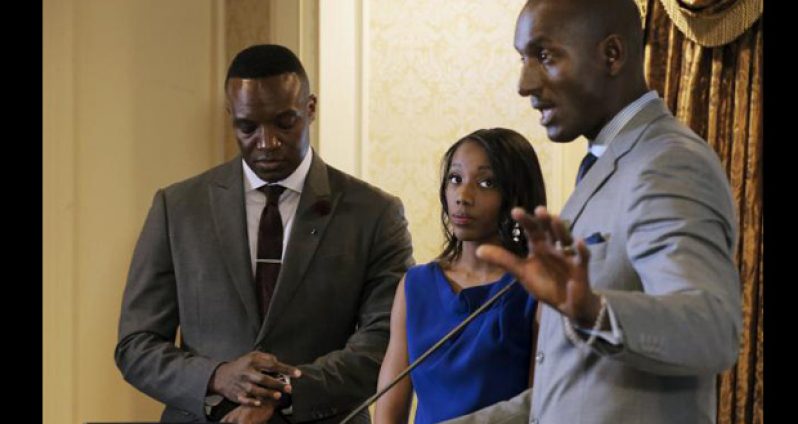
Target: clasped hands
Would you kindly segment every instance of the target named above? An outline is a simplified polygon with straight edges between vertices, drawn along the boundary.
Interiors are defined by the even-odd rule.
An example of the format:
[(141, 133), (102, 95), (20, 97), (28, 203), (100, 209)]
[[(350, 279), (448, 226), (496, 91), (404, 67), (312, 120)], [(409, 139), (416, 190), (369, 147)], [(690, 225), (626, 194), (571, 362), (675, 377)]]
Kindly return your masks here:
[(221, 394), (227, 399), (240, 405), (222, 418), (221, 422), (240, 423), (265, 423), (271, 418), (278, 403), (284, 393), (292, 393), (292, 386), (276, 376), (281, 374), (294, 378), (302, 377), (300, 370), (292, 366), (282, 363), (272, 354), (256, 351), (252, 351), (231, 362), (221, 364), (214, 373), (209, 384), (210, 393)]

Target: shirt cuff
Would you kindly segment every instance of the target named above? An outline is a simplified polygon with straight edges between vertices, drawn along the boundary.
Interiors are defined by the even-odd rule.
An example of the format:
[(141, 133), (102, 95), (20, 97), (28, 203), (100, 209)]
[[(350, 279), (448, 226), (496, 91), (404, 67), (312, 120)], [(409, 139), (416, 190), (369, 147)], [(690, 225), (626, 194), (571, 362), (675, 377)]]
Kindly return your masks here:
[(213, 408), (219, 405), (222, 401), (224, 399), (222, 395), (215, 394), (211, 395), (205, 397), (204, 404), (205, 412), (206, 416), (210, 416)]
[(585, 335), (589, 336), (594, 334), (599, 338), (614, 346), (618, 346), (622, 345), (623, 339), (623, 334), (611, 305), (608, 300), (606, 303), (607, 313), (609, 317), (611, 330), (595, 331), (591, 329), (585, 329), (575, 325), (576, 330)]

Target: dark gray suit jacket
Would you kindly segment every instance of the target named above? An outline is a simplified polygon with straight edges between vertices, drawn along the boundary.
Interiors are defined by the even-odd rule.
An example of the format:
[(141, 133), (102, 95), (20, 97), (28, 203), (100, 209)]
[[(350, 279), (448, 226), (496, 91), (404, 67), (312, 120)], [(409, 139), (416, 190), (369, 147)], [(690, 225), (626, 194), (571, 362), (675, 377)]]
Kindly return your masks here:
[(742, 325), (739, 277), (734, 262), (737, 227), (729, 186), (717, 156), (705, 142), (674, 118), (660, 99), (648, 104), (626, 124), (566, 202), (560, 216), (571, 223), (574, 237), (586, 239), (598, 233), (604, 241), (590, 244), (589, 276), (593, 289), (604, 295), (613, 309), (623, 333), (623, 344), (620, 349), (598, 339), (592, 348), (571, 343), (565, 335), (560, 313), (544, 305), (539, 331), (533, 388), (512, 399), (450, 422), (460, 424), (489, 423), (602, 424), (715, 423), (716, 408), (716, 375), (736, 362)]
[[(204, 400), (209, 379), (217, 365), (256, 349), (275, 354), (280, 361), (300, 367), (304, 376), (293, 380), (293, 422), (313, 421), (334, 423), (375, 391), (378, 372), (389, 337), (389, 315), (396, 284), (413, 261), (410, 235), (399, 199), (326, 165), (314, 152), (284, 256), (284, 261), (268, 315), (262, 322), (259, 318), (247, 238), (241, 157), (157, 192), (135, 249), (124, 294), (115, 359), (125, 379), (140, 390), (167, 405), (162, 421), (205, 421)], [(180, 333), (179, 348), (174, 342), (179, 327)], [(285, 421), (279, 416), (271, 421)]]

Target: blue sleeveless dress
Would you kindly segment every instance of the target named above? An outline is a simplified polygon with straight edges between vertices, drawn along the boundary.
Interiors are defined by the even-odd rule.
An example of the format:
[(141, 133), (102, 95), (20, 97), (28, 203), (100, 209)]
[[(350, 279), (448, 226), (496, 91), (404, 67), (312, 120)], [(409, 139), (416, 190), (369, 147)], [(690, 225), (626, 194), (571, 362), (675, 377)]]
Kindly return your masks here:
[[(473, 412), (491, 404), (511, 398), (528, 388), (533, 324), (536, 302), (519, 283), (410, 373), (410, 377), (418, 399), (415, 424), (435, 423)], [(467, 288), (456, 294), (447, 281), (440, 265), (436, 261), (413, 267), (406, 274), (405, 281), (407, 342), (410, 364), (478, 307), (513, 280), (511, 274), (505, 274), (500, 280), (485, 285)]]

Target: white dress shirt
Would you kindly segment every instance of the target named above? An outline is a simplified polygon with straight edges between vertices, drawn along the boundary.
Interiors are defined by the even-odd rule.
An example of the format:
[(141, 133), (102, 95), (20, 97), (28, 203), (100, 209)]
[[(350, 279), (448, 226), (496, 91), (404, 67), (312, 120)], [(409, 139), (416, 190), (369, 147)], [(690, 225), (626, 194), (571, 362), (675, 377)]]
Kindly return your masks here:
[[(266, 203), (266, 195), (257, 189), (268, 184), (255, 174), (242, 158), (245, 202), (247, 229), (251, 259), (251, 265), (253, 276), (255, 276), (258, 241), (258, 234), (261, 215)], [(293, 173), (284, 179), (273, 183), (283, 186), (287, 189), (281, 194), (278, 205), (283, 225), (283, 255), (284, 255), (296, 213), (304, 183), (310, 168), (312, 157), (312, 148), (308, 148), (304, 157)]]

